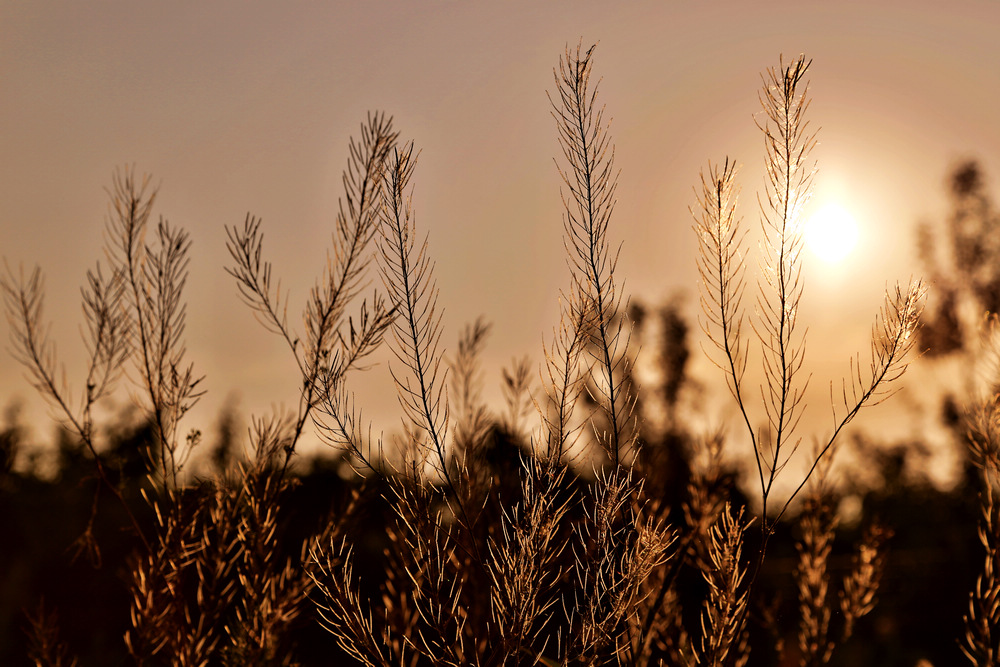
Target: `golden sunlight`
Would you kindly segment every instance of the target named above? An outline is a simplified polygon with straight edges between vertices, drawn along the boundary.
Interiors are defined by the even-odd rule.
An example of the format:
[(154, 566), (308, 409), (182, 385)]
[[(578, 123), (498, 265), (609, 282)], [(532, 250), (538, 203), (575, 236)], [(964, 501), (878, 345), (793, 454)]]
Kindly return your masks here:
[(804, 231), (806, 243), (815, 254), (823, 260), (829, 263), (835, 263), (844, 259), (854, 247), (858, 239), (858, 227), (852, 215), (840, 205), (830, 203), (819, 210), (806, 222)]

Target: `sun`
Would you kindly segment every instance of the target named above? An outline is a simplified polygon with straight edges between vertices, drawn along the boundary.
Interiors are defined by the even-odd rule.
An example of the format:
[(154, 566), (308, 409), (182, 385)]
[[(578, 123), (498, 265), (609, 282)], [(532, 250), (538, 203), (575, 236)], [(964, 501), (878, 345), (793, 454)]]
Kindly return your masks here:
[(804, 229), (805, 240), (811, 250), (824, 261), (832, 264), (842, 261), (849, 254), (856, 244), (858, 239), (858, 226), (852, 215), (844, 208), (836, 204), (828, 204), (816, 212), (807, 222)]

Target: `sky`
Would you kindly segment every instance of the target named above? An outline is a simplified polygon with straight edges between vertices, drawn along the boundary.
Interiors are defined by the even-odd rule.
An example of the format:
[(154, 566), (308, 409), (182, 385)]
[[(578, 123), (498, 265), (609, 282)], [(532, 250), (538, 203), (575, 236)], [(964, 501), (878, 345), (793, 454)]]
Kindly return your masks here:
[[(494, 324), (484, 361), (487, 385), (499, 385), (501, 367), (525, 353), (541, 363), (541, 344), (558, 320), (558, 292), (569, 282), (563, 254), (556, 132), (545, 91), (554, 91), (553, 69), (567, 46), (598, 44), (594, 64), (621, 172), (612, 233), (622, 244), (618, 271), (633, 299), (653, 304), (680, 297), (692, 318), (697, 314), (696, 244), (690, 211), (700, 168), (729, 156), (742, 164), (743, 216), (756, 226), (756, 195), (763, 183), (763, 140), (754, 123), (761, 72), (801, 53), (812, 59), (810, 123), (818, 132), (815, 207), (835, 203), (852, 213), (860, 231), (856, 249), (837, 265), (807, 258), (803, 320), (809, 328), (807, 362), (820, 388), (846, 371), (849, 355), (866, 348), (870, 324), (886, 286), (922, 272), (914, 251), (914, 225), (943, 219), (945, 174), (961, 159), (978, 158), (990, 176), (1000, 173), (999, 2), (554, 2), (373, 1), (369, 2), (0, 2), (0, 196), (0, 253), (12, 267), (41, 265), (47, 277), (47, 314), (70, 380), (79, 389), (82, 374), (79, 287), (101, 254), (108, 188), (114, 168), (132, 164), (161, 187), (154, 212), (187, 229), (193, 238), (188, 295), (188, 357), (205, 377), (206, 394), (191, 424), (209, 432), (221, 405), (234, 396), (245, 416), (295, 404), (299, 382), (288, 348), (256, 324), (226, 272), (225, 227), (242, 225), (247, 213), (263, 218), (265, 250), (289, 295), (292, 322), (324, 265), (350, 139), (373, 109), (391, 114), (398, 130), (420, 150), (413, 197), (417, 228), (428, 237), (444, 308), (444, 347), (454, 349), (459, 329), (482, 314)], [(382, 429), (396, 429), (399, 413), (384, 364), (358, 390)], [(21, 397), (29, 415), (47, 411), (9, 354), (0, 354), (0, 403)], [(710, 386), (715, 376), (700, 354), (696, 337), (694, 371)], [(706, 402), (725, 406), (719, 391)], [(725, 407), (710, 418), (727, 419)]]

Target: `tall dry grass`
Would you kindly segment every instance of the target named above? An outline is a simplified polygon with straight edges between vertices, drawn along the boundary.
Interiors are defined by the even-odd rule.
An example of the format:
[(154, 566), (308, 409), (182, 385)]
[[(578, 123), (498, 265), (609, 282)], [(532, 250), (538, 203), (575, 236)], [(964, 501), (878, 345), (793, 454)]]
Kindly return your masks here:
[[(760, 605), (754, 586), (776, 528), (859, 410), (891, 394), (906, 367), (920, 310), (921, 284), (891, 290), (873, 328), (869, 364), (853, 360), (834, 410), (835, 428), (810, 457), (811, 464), (788, 497), (777, 497), (776, 482), (799, 447), (806, 345), (797, 319), (803, 289), (801, 211), (813, 181), (805, 58), (770, 69), (763, 78), (761, 128), (768, 177), (761, 203), (761, 276), (753, 283), (747, 232), (737, 209), (736, 164), (728, 159), (704, 172), (695, 212), (705, 327), (751, 440), (761, 511), (756, 517), (729, 497), (720, 436), (707, 436), (680, 508), (670, 508), (655, 491), (658, 472), (641, 448), (626, 296), (617, 273), (618, 241), (612, 223), (618, 179), (611, 136), (594, 73), (594, 48), (576, 47), (560, 57), (550, 98), (559, 141), (567, 283), (558, 299), (561, 320), (546, 343), (537, 391), (528, 362), (516, 361), (504, 372), (505, 414), (495, 414), (483, 403), (479, 359), (490, 329), (483, 321), (467, 327), (452, 358), (440, 346), (444, 327), (429, 238), (416, 230), (411, 197), (419, 154), (382, 114), (370, 115), (351, 144), (328, 264), (307, 298), (299, 330), (288, 321), (288, 300), (263, 253), (264, 223), (250, 215), (241, 227), (227, 228), (230, 276), (261, 324), (284, 341), (302, 383), (295, 413), (253, 420), (247, 459), (223, 476), (197, 482), (184, 471), (201, 435), (180, 430), (184, 416), (200, 395), (200, 378), (185, 358), (184, 302), (190, 241), (186, 232), (163, 221), (150, 225), (156, 190), (128, 169), (115, 174), (106, 236), (109, 267), (90, 272), (83, 296), (90, 364), (77, 402), (58, 378), (56, 354), (44, 323), (42, 274), (8, 274), (1, 280), (16, 356), (87, 447), (106, 491), (129, 507), (103, 469), (94, 439), (93, 407), (119, 383), (122, 365), (132, 364), (132, 386), (156, 431), (148, 452), (146, 495), (156, 521), (145, 527), (129, 513), (141, 545), (127, 577), (133, 608), (125, 642), (136, 665), (296, 664), (291, 630), (302, 615), (315, 615), (349, 657), (366, 665), (748, 665), (751, 626)], [(798, 637), (776, 648), (781, 660), (823, 665), (875, 602), (882, 560), (883, 534), (872, 528), (859, 546), (853, 567), (835, 593), (828, 561), (836, 523), (828, 496), (808, 490), (797, 543)], [(298, 445), (310, 425), (366, 479), (381, 479), (394, 518), (386, 524), (385, 572), (381, 582), (361, 582), (351, 524), (363, 503), (360, 491), (307, 538), (290, 544), (281, 519)], [(376, 437), (351, 393), (349, 377), (385, 344), (406, 428), (388, 441)], [(983, 514), (987, 569), (970, 611), (970, 656), (991, 642), (995, 508), (987, 503)], [(41, 613), (35, 623), (36, 664), (66, 664), (52, 617)], [(765, 371), (758, 405), (744, 378), (753, 355)], [(98, 547), (88, 533), (80, 542), (95, 555)], [(574, 472), (583, 466), (594, 472), (587, 484)], [(501, 450), (513, 454), (506, 468), (496, 458)]]

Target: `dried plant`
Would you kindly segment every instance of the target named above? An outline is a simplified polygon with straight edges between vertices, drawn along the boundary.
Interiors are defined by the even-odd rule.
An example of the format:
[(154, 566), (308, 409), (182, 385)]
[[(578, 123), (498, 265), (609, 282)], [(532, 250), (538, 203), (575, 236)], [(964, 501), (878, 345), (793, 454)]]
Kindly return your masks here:
[[(350, 424), (342, 409), (350, 402), (343, 385), (348, 372), (363, 365), (365, 359), (380, 345), (383, 335), (391, 324), (394, 314), (377, 292), (361, 303), (356, 321), (348, 312), (349, 307), (367, 287), (366, 272), (372, 260), (371, 245), (378, 232), (382, 203), (381, 192), (386, 163), (399, 135), (392, 128), (392, 119), (376, 112), (362, 125), (360, 141), (350, 140), (348, 165), (343, 174), (345, 197), (340, 203), (334, 226), (333, 247), (321, 280), (313, 288), (303, 314), (305, 341), (289, 326), (287, 319), (287, 296), (282, 294), (279, 282), (272, 285), (271, 264), (263, 259), (263, 235), (260, 219), (248, 216), (242, 230), (236, 227), (227, 228), (227, 247), (234, 262), (227, 270), (236, 280), (240, 295), (266, 329), (281, 336), (289, 346), (302, 377), (302, 389), (292, 437), (285, 450), (282, 472), (286, 470), (301, 435), (317, 407), (324, 402), (343, 427)], [(356, 437), (353, 431), (342, 435), (336, 427), (328, 430), (340, 445)]]
[(491, 417), (488, 409), (482, 398), (482, 384), (481, 369), (479, 363), (491, 326), (481, 318), (465, 328), (459, 338), (457, 355), (449, 363), (451, 379), (451, 395), (454, 399), (458, 419), (453, 432), (456, 450), (463, 456), (473, 455), (482, 445), (488, 433), (491, 422)]
[[(155, 244), (144, 243), (155, 192), (147, 197), (148, 176), (139, 185), (131, 173), (116, 175), (112, 197), (112, 212), (107, 227), (108, 255), (115, 272), (125, 276), (131, 347), (157, 436), (155, 456), (159, 463), (161, 482), (165, 488), (177, 489), (179, 474), (191, 453), (192, 447), (182, 448), (178, 433), (179, 422), (203, 394), (198, 388), (202, 378), (195, 376), (192, 363), (185, 366), (185, 344), (186, 304), (182, 301), (189, 261), (190, 237), (184, 229), (172, 226), (161, 218), (156, 228)], [(194, 438), (185, 438), (186, 444), (195, 444)]]
[(832, 610), (830, 584), (829, 562), (836, 525), (836, 516), (828, 500), (819, 492), (806, 498), (804, 511), (798, 523), (803, 535), (796, 545), (799, 560), (795, 573), (798, 590), (799, 612), (798, 645), (801, 666), (824, 665), (828, 663), (835, 646), (830, 636), (830, 624)]
[(621, 313), (622, 296), (614, 276), (618, 255), (608, 236), (609, 223), (614, 209), (618, 175), (614, 168), (614, 152), (602, 106), (597, 106), (598, 83), (591, 86), (592, 58), (596, 45), (583, 52), (579, 45), (574, 52), (567, 48), (554, 75), (557, 89), (556, 99), (550, 98), (565, 164), (558, 169), (564, 184), (564, 239), (573, 280), (573, 288), (580, 296), (568, 300), (567, 306), (584, 309), (580, 314), (571, 313), (570, 321), (587, 321), (588, 343), (595, 360), (590, 375), (608, 424), (606, 429), (595, 428), (597, 440), (614, 466), (634, 455), (635, 433), (631, 411), (635, 400), (627, 392), (623, 376), (627, 373), (627, 356), (621, 352), (628, 347), (629, 331)]
[(1000, 512), (995, 494), (1000, 477), (1000, 397), (995, 396), (980, 403), (970, 416), (970, 426), (967, 440), (972, 461), (978, 472), (981, 486), (979, 497), (979, 541), (984, 550), (982, 569), (969, 596), (969, 610), (965, 617), (965, 634), (961, 643), (962, 651), (971, 663), (977, 665), (994, 665), (1000, 655), (1000, 571)]
[(704, 570), (709, 562), (708, 548), (711, 543), (711, 531), (727, 504), (728, 489), (725, 487), (722, 460), (723, 439), (720, 433), (706, 439), (699, 453), (702, 460), (693, 467), (691, 478), (687, 490), (687, 498), (681, 507), (687, 529), (686, 546), (691, 552), (691, 556), (697, 568)]
[(532, 655), (528, 647), (535, 646), (544, 653), (550, 638), (543, 634), (552, 627), (547, 621), (558, 605), (558, 585), (561, 572), (559, 563), (567, 544), (561, 540), (560, 525), (564, 522), (569, 508), (567, 495), (561, 491), (566, 469), (554, 464), (550, 459), (535, 457), (528, 466), (523, 477), (522, 503), (504, 511), (500, 537), (491, 541), (490, 568), (493, 586), (492, 603), (495, 626), (504, 629), (497, 651), (514, 658), (515, 662), (523, 655)]
[(681, 511), (684, 521), (678, 536), (674, 555), (668, 567), (646, 583), (648, 593), (643, 608), (644, 619), (639, 636), (644, 640), (644, 653), (648, 653), (654, 644), (658, 644), (672, 656), (673, 664), (687, 664), (695, 659), (690, 638), (680, 619), (681, 607), (676, 588), (677, 580), (686, 565), (691, 564), (697, 572), (711, 571), (712, 532), (728, 502), (729, 495), (722, 464), (722, 436), (718, 433), (702, 442), (686, 490), (686, 499), (682, 502)]
[[(235, 478), (221, 478), (184, 492), (151, 501), (157, 511), (157, 547), (135, 563), (132, 585), (132, 628), (126, 635), (126, 643), (137, 664), (156, 663), (168, 658), (176, 665), (208, 665), (221, 656), (222, 664), (293, 664), (287, 637), (313, 584), (303, 565), (308, 544), (302, 545), (300, 553), (283, 558), (278, 516), (289, 481), (280, 476), (274, 462), (281, 443), (289, 438), (290, 424), (257, 423), (253, 434), (256, 453), (251, 461), (239, 464)], [(341, 524), (332, 521), (315, 539), (322, 539)]]
[[(383, 628), (379, 627), (371, 609), (361, 598), (357, 590), (357, 580), (353, 571), (353, 553), (345, 537), (338, 543), (331, 544), (329, 548), (312, 552), (311, 557), (314, 567), (312, 576), (323, 599), (319, 604), (320, 623), (337, 638), (338, 643), (349, 656), (364, 665), (377, 666), (396, 664), (405, 664), (405, 647), (392, 644), (384, 634)], [(399, 660), (394, 660), (394, 649), (399, 650)]]
[(672, 554), (670, 550), (674, 537), (669, 528), (652, 520), (643, 520), (635, 499), (641, 496), (641, 482), (634, 480), (629, 469), (619, 467), (602, 474), (592, 489), (593, 496), (585, 506), (586, 517), (574, 563), (576, 580), (574, 607), (576, 617), (570, 616), (572, 639), (568, 647), (568, 659), (575, 664), (611, 661), (629, 665), (639, 659), (645, 643), (639, 633), (642, 620), (640, 612), (646, 591), (644, 584), (652, 571), (664, 565)]
[[(826, 468), (815, 480), (815, 484), (806, 497), (803, 509), (797, 523), (801, 534), (795, 545), (798, 556), (798, 564), (794, 573), (798, 594), (799, 625), (797, 633), (798, 663), (804, 667), (829, 664), (836, 648), (852, 636), (858, 620), (870, 613), (874, 608), (886, 558), (885, 543), (890, 536), (888, 531), (875, 522), (865, 527), (861, 540), (851, 558), (851, 567), (840, 583), (840, 591), (835, 595), (831, 556), (839, 522), (835, 510), (836, 495), (826, 482)], [(785, 654), (783, 647), (779, 647), (779, 654)]]
[(797, 334), (797, 317), (803, 289), (801, 277), (802, 225), (799, 212), (809, 196), (814, 170), (806, 161), (816, 138), (807, 132), (808, 85), (803, 81), (810, 64), (802, 57), (767, 72), (761, 97), (764, 114), (758, 125), (764, 135), (768, 181), (761, 207), (763, 235), (761, 273), (753, 331), (760, 345), (764, 379), (761, 389), (766, 427), (756, 429), (744, 383), (751, 346), (743, 328), (746, 281), (745, 231), (737, 214), (736, 168), (729, 160), (703, 174), (695, 227), (700, 246), (701, 301), (704, 317), (701, 324), (720, 355), (714, 360), (724, 371), (751, 440), (759, 479), (762, 505), (761, 531), (765, 541), (820, 462), (833, 446), (840, 432), (864, 406), (878, 404), (906, 369), (906, 356), (912, 347), (924, 291), (920, 282), (887, 293), (886, 301), (873, 326), (870, 367), (866, 373), (859, 360), (851, 359), (851, 377), (842, 384), (843, 409), (832, 401), (834, 427), (796, 489), (782, 503), (772, 500), (775, 481), (799, 446), (800, 439), (795, 430), (801, 418), (806, 381), (799, 382), (805, 355), (804, 336)]
[[(302, 544), (298, 552), (282, 559), (278, 532), (279, 528), (278, 515), (282, 495), (288, 488), (288, 482), (276, 474), (268, 459), (258, 455), (251, 464), (241, 466), (235, 541), (237, 550), (236, 569), (239, 594), (233, 606), (231, 622), (226, 625), (228, 645), (225, 651), (229, 664), (254, 664), (289, 665), (295, 663), (288, 640), (291, 628), (303, 608), (306, 596), (312, 587), (312, 581), (304, 567), (311, 541), (324, 539), (321, 533)], [(261, 433), (259, 442), (266, 443), (269, 437), (289, 439), (288, 433), (281, 434)], [(335, 531), (342, 516), (326, 525), (325, 532)]]
[(27, 658), (37, 667), (77, 667), (78, 661), (70, 656), (68, 648), (59, 639), (59, 624), (57, 611), (47, 610), (42, 599), (35, 612), (28, 614), (30, 644)]
[(412, 143), (394, 151), (389, 166), (383, 196), (379, 244), (379, 265), (386, 291), (400, 313), (393, 327), (395, 345), (391, 349), (406, 371), (393, 370), (392, 374), (399, 391), (399, 400), (406, 416), (408, 437), (419, 452), (421, 442), (426, 444), (427, 452), (417, 454), (420, 464), (429, 464), (450, 488), (455, 488), (448, 471), (447, 436), (449, 409), (439, 347), (441, 331), (440, 312), (437, 307), (438, 292), (433, 277), (433, 263), (430, 258), (426, 239), (417, 250), (410, 195), (407, 191), (416, 162)]
[[(380, 178), (386, 143), (394, 139), (386, 120), (375, 116), (361, 145), (352, 143), (352, 161), (345, 176), (349, 199), (341, 211), (327, 290), (317, 287), (306, 311), (306, 354), (293, 347), (306, 380), (299, 413), (290, 419), (256, 420), (251, 433), (253, 455), (234, 475), (193, 485), (184, 476), (184, 466), (201, 437), (195, 429), (182, 438), (179, 423), (202, 394), (192, 366), (186, 362), (184, 300), (190, 242), (187, 232), (160, 220), (151, 243), (145, 240), (155, 198), (148, 176), (137, 180), (131, 171), (115, 174), (106, 236), (111, 278), (100, 267), (89, 273), (84, 293), (85, 334), (89, 363), (81, 409), (73, 409), (66, 381), (58, 382), (55, 349), (42, 318), (44, 293), (40, 271), (16, 278), (10, 269), (1, 281), (15, 349), (40, 391), (62, 411), (69, 426), (91, 453), (99, 478), (123, 505), (144, 548), (135, 556), (129, 586), (132, 597), (131, 626), (124, 639), (136, 664), (169, 662), (180, 665), (294, 663), (287, 639), (313, 583), (303, 566), (306, 549), (287, 544), (278, 516), (291, 483), (284, 475), (307, 416), (329, 385), (339, 386), (345, 373), (357, 366), (378, 343), (392, 316), (376, 296), (372, 316), (363, 304), (358, 321), (343, 314), (345, 306), (363, 286), (364, 248), (375, 232), (371, 203)], [(154, 438), (145, 455), (149, 482), (143, 492), (155, 515), (151, 533), (143, 530), (97, 451), (92, 413), (97, 401), (112, 390), (125, 360), (135, 364), (136, 400), (145, 408)], [(260, 236), (255, 222), (241, 235), (231, 231), (231, 252), (247, 261), (232, 271), (261, 312), (275, 314), (270, 288), (270, 267), (260, 261)], [(79, 544), (98, 553), (92, 526), (97, 510), (96, 493), (91, 520)], [(313, 538), (321, 541), (340, 524), (333, 520)]]
[[(177, 491), (168, 491), (165, 498), (151, 501), (156, 511), (156, 542), (149, 552), (139, 556), (133, 568), (130, 586), (132, 596), (131, 625), (124, 638), (130, 654), (139, 665), (171, 656), (179, 665), (206, 665), (219, 646), (219, 612), (230, 604), (236, 592), (229, 583), (236, 554), (232, 532), (234, 511), (223, 496), (219, 505), (212, 503), (213, 498), (193, 499), (185, 503)], [(216, 525), (209, 518), (220, 520)]]
[(757, 435), (755, 451), (762, 490), (763, 516), (767, 516), (767, 501), (776, 476), (800, 444), (794, 433), (801, 416), (802, 399), (808, 380), (800, 383), (796, 380), (803, 363), (805, 350), (804, 337), (797, 332), (797, 317), (802, 290), (800, 257), (803, 243), (801, 209), (809, 198), (815, 168), (807, 164), (807, 157), (815, 142), (815, 136), (810, 134), (805, 114), (809, 106), (808, 85), (802, 82), (810, 64), (801, 57), (791, 64), (768, 69), (760, 99), (765, 119), (756, 121), (765, 138), (765, 162), (768, 178), (765, 190), (766, 205), (761, 204), (761, 218), (764, 235), (761, 290), (756, 302), (760, 314), (753, 324), (762, 345), (762, 359), (765, 376), (763, 394), (768, 427)]
[[(380, 259), (384, 284), (397, 311), (394, 351), (405, 372), (393, 371), (406, 417), (405, 457), (394, 486), (399, 518), (391, 530), (405, 579), (385, 582), (385, 606), (394, 610), (383, 627), (374, 621), (351, 580), (351, 549), (345, 542), (315, 556), (327, 562), (328, 625), (348, 650), (372, 665), (422, 658), (443, 664), (518, 662), (522, 659), (641, 664), (670, 655), (703, 664), (743, 664), (747, 659), (746, 611), (752, 582), (742, 561), (745, 520), (725, 504), (720, 460), (721, 437), (709, 449), (709, 465), (693, 479), (684, 511), (688, 523), (675, 547), (675, 531), (651, 517), (664, 514), (644, 496), (643, 483), (627, 465), (636, 453), (627, 362), (628, 336), (608, 233), (615, 188), (613, 149), (590, 82), (592, 50), (575, 49), (561, 58), (553, 107), (567, 168), (559, 170), (566, 188), (564, 225), (572, 285), (563, 295), (561, 321), (546, 352), (544, 383), (547, 401), (538, 405), (541, 421), (515, 506), (494, 516), (495, 527), (480, 523), (500, 489), (478, 475), (484, 462), (473, 456), (487, 430), (475, 367), (486, 328), (481, 322), (465, 331), (451, 365), (457, 420), (451, 431), (439, 349), (441, 323), (426, 241), (416, 249), (407, 194), (414, 160), (411, 146), (395, 151), (385, 184)], [(812, 173), (802, 168), (813, 138), (804, 134), (807, 97), (798, 90), (808, 65), (803, 61), (771, 72), (762, 100), (768, 113), (763, 124), (771, 177), (764, 219), (767, 257), (758, 305), (762, 319), (753, 323), (764, 353), (766, 430), (755, 432), (742, 387), (750, 347), (742, 327), (745, 274), (742, 228), (735, 216), (734, 166), (727, 162), (704, 179), (700, 231), (707, 329), (716, 331), (724, 368), (753, 440), (764, 505), (764, 543), (793, 498), (779, 505), (773, 520), (767, 509), (774, 482), (796, 448), (803, 387), (795, 381), (805, 352), (795, 321), (801, 290), (799, 209), (807, 196)], [(833, 436), (901, 373), (919, 308), (920, 287), (890, 297), (876, 324), (869, 377), (852, 366), (853, 384)], [(816, 643), (827, 633), (832, 605), (822, 564), (831, 535), (817, 527), (802, 552), (812, 576), (804, 622)], [(610, 464), (599, 472), (589, 494), (561, 488), (580, 427), (589, 423)], [(710, 591), (697, 641), (666, 614), (679, 608), (674, 582), (687, 563), (704, 574)], [(841, 600), (849, 624), (870, 608), (876, 584), (877, 557), (863, 550)], [(505, 375), (510, 428), (516, 432), (527, 383), (523, 365)], [(492, 590), (487, 618), (467, 603), (469, 587), (485, 584)], [(582, 417), (574, 412), (588, 384), (598, 412)], [(570, 550), (556, 538), (571, 524), (577, 535)], [(545, 614), (561, 606), (563, 621)], [(820, 461), (834, 438), (815, 457)], [(562, 526), (579, 510), (581, 518)]]
[[(458, 430), (462, 456), (457, 458), (448, 441), (449, 407), (440, 347), (441, 322), (427, 240), (417, 249), (409, 190), (416, 159), (411, 143), (392, 150), (379, 191), (378, 258), (382, 280), (397, 317), (391, 325), (393, 336), (391, 348), (402, 368), (390, 366), (405, 417), (401, 462), (395, 465), (396, 478), (391, 484), (398, 519), (389, 531), (397, 546), (398, 566), (407, 576), (388, 578), (384, 589), (409, 598), (412, 604), (386, 603), (387, 625), (377, 629), (369, 614), (367, 622), (352, 573), (351, 549), (344, 543), (314, 548), (311, 559), (320, 566), (314, 578), (326, 601), (321, 603), (326, 625), (346, 650), (368, 664), (397, 664), (420, 656), (437, 664), (464, 664), (476, 650), (467, 648), (467, 642), (478, 642), (467, 629), (469, 610), (462, 605), (469, 567), (485, 578), (486, 560), (474, 530), (474, 515), (468, 505), (475, 494), (470, 460), (482, 432), (477, 394), (475, 360), (486, 329), (481, 325), (466, 336), (455, 364), (459, 369), (460, 416), (465, 418)], [(375, 470), (369, 455), (352, 439), (338, 405), (326, 401), (324, 411), (335, 420), (335, 428), (356, 457)], [(370, 639), (376, 632), (379, 638), (376, 644)]]
[[(642, 484), (628, 467), (635, 458), (637, 434), (632, 413), (636, 398), (630, 392), (629, 344), (631, 331), (622, 307), (623, 298), (615, 276), (617, 257), (608, 233), (617, 187), (614, 153), (603, 108), (597, 104), (598, 84), (591, 86), (593, 46), (584, 52), (580, 45), (575, 51), (567, 49), (555, 73), (557, 96), (550, 96), (565, 164), (558, 167), (564, 186), (564, 240), (571, 272), (571, 287), (563, 296), (561, 322), (550, 349), (546, 350), (549, 408), (543, 411), (545, 450), (552, 462), (561, 461), (575, 441), (580, 422), (575, 424), (573, 408), (586, 387), (598, 410), (587, 419), (609, 465), (597, 474), (591, 494), (581, 498), (584, 517), (571, 568), (576, 580), (573, 602), (565, 602), (570, 631), (563, 658), (571, 662), (615, 662), (629, 665), (650, 657), (653, 643), (647, 640), (657, 610), (649, 608), (647, 579), (670, 559), (673, 531), (646, 513), (649, 508), (643, 497)], [(581, 357), (588, 351), (592, 361), (586, 364)]]
[[(622, 464), (635, 439), (628, 424), (631, 399), (624, 395), (622, 322), (606, 235), (614, 188), (606, 129), (588, 91), (590, 53), (567, 53), (557, 78), (562, 106), (555, 107), (570, 168), (562, 174), (576, 208), (568, 205), (566, 228), (573, 286), (564, 300), (563, 319), (549, 354), (547, 390), (553, 409), (541, 405), (543, 448), (534, 447), (511, 508), (495, 505), (508, 493), (482, 475), (487, 462), (475, 454), (484, 442), (486, 411), (480, 404), (476, 364), (487, 327), (477, 323), (461, 337), (458, 354), (451, 364), (457, 423), (452, 429), (439, 348), (441, 324), (427, 243), (416, 247), (408, 191), (415, 159), (410, 144), (394, 151), (384, 183), (379, 259), (384, 285), (397, 313), (392, 348), (403, 370), (392, 369), (405, 416), (404, 455), (392, 485), (398, 521), (388, 529), (396, 547), (389, 556), (407, 576), (403, 580), (390, 574), (383, 588), (387, 624), (379, 628), (352, 582), (350, 546), (342, 543), (313, 553), (322, 566), (317, 584), (326, 595), (326, 622), (345, 649), (371, 665), (421, 658), (437, 664), (477, 664), (536, 663), (549, 654), (571, 661), (597, 657), (639, 660), (639, 613), (646, 578), (666, 560), (673, 533), (663, 525), (642, 517), (641, 485)], [(598, 374), (593, 383), (604, 392), (603, 413), (611, 427), (598, 436), (613, 466), (599, 476), (593, 495), (583, 498), (564, 486), (567, 458), (579, 428), (572, 414), (587, 378)], [(528, 364), (520, 361), (504, 374), (508, 433), (517, 436), (528, 403)], [(566, 541), (570, 512), (583, 499), (585, 514), (570, 560)], [(596, 351), (593, 371), (580, 359), (588, 348)], [(473, 593), (485, 586), (492, 592), (487, 607)], [(560, 598), (565, 614), (563, 621), (550, 617)], [(496, 523), (482, 522), (487, 513)]]
[(748, 591), (744, 581), (746, 570), (742, 557), (743, 536), (746, 526), (742, 511), (736, 512), (727, 504), (710, 533), (709, 557), (711, 562), (702, 571), (709, 588), (709, 595), (703, 607), (700, 646), (693, 647), (693, 664), (717, 667), (728, 664), (745, 665), (748, 655), (747, 638), (745, 625)]
[(848, 640), (853, 634), (857, 620), (870, 613), (875, 607), (877, 593), (885, 567), (886, 559), (885, 541), (892, 535), (890, 531), (876, 523), (866, 526), (862, 539), (852, 560), (852, 569), (845, 578), (840, 596), (840, 610), (843, 616), (843, 629), (841, 635), (842, 642)]
[[(763, 239), (753, 332), (759, 344), (764, 379), (760, 389), (765, 426), (756, 429), (744, 378), (752, 347), (744, 326), (744, 297), (747, 285), (747, 233), (737, 212), (736, 166), (729, 159), (703, 173), (695, 216), (700, 252), (702, 327), (718, 351), (713, 360), (724, 372), (752, 444), (760, 490), (761, 510), (761, 543), (747, 588), (751, 588), (764, 559), (769, 538), (791, 504), (821, 463), (827, 462), (839, 434), (864, 406), (877, 404), (891, 394), (907, 366), (906, 357), (914, 343), (924, 290), (920, 282), (890, 291), (872, 329), (870, 360), (866, 371), (857, 356), (851, 360), (850, 377), (842, 382), (840, 401), (835, 400), (831, 383), (832, 434), (815, 449), (808, 469), (790, 495), (780, 502), (774, 499), (775, 482), (800, 445), (797, 428), (803, 412), (803, 397), (809, 379), (800, 379), (805, 359), (805, 335), (799, 333), (797, 316), (803, 292), (801, 209), (810, 196), (815, 167), (807, 161), (816, 136), (808, 130), (808, 85), (804, 80), (810, 64), (803, 56), (766, 73), (760, 99), (764, 114), (757, 123), (764, 136), (767, 181), (761, 209)], [(802, 519), (803, 539), (799, 545), (800, 563), (796, 573), (800, 604), (799, 646), (802, 664), (827, 664), (835, 645), (829, 630), (832, 607), (827, 566), (834, 529), (831, 512), (813, 499)], [(862, 546), (858, 566), (846, 582), (840, 608), (845, 617), (844, 639), (852, 633), (854, 620), (870, 610), (878, 583), (879, 541)]]
[(543, 345), (546, 362), (542, 379), (547, 401), (544, 405), (535, 404), (542, 421), (540, 438), (546, 443), (545, 450), (534, 452), (559, 464), (575, 449), (580, 430), (587, 423), (587, 419), (576, 419), (575, 412), (585, 385), (583, 380), (589, 373), (581, 369), (581, 361), (591, 322), (591, 312), (589, 307), (579, 299), (579, 291), (573, 288), (561, 301), (560, 321), (553, 333), (552, 343), (548, 346)]
[[(36, 268), (26, 279), (22, 271), (16, 278), (10, 269), (0, 280), (16, 358), (26, 367), (37, 390), (58, 409), (67, 425), (91, 453), (99, 479), (124, 508), (138, 537), (149, 549), (150, 544), (118, 488), (105, 469), (95, 443), (93, 409), (99, 400), (112, 391), (126, 361), (131, 360), (137, 371), (139, 388), (136, 399), (145, 409), (156, 437), (149, 450), (144, 452), (152, 480), (165, 491), (179, 488), (179, 475), (199, 438), (195, 431), (181, 439), (178, 429), (180, 420), (202, 395), (192, 364), (185, 364), (185, 306), (182, 294), (186, 283), (190, 240), (186, 232), (161, 219), (157, 225), (153, 244), (144, 242), (156, 194), (147, 175), (139, 181), (131, 169), (115, 172), (105, 233), (105, 253), (112, 269), (107, 277), (99, 264), (87, 274), (87, 283), (82, 292), (88, 367), (80, 409), (75, 409), (64, 371), (57, 370), (56, 351), (43, 318), (44, 288), (41, 272)], [(98, 497), (95, 492), (92, 517), (81, 543), (96, 553), (91, 533)]]
[(523, 420), (528, 416), (532, 406), (532, 400), (530, 395), (531, 377), (532, 371), (530, 359), (526, 356), (519, 359), (512, 360), (511, 364), (502, 371), (503, 381), (502, 388), (506, 409), (503, 419), (503, 425), (511, 434), (520, 435)]

